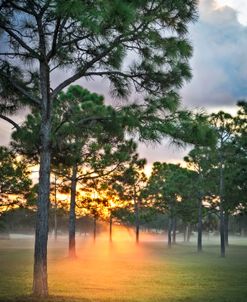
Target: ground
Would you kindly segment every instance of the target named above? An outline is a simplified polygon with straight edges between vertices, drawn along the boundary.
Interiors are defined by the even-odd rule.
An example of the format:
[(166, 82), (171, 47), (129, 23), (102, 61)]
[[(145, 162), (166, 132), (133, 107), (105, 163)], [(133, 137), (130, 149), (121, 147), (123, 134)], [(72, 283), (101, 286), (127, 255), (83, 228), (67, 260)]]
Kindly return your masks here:
[[(79, 237), (77, 246), (78, 256), (74, 261), (67, 258), (67, 238), (60, 238), (56, 243), (51, 237), (49, 247), (49, 288), (51, 297), (44, 301), (61, 302), (91, 302), (95, 301), (140, 302), (247, 302), (247, 239), (234, 239), (228, 250), (226, 258), (219, 258), (218, 239), (211, 240), (205, 239), (204, 251), (199, 255), (196, 251), (195, 243), (185, 244), (181, 242), (170, 249), (166, 248), (166, 243), (160, 240), (144, 240), (138, 247), (130, 240), (125, 240), (124, 235), (110, 244), (106, 237), (100, 237), (94, 244), (91, 238), (86, 239), (82, 236)], [(0, 241), (0, 302), (14, 301), (23, 302), (37, 301), (30, 296), (32, 281), (33, 240), (29, 238), (14, 238)]]

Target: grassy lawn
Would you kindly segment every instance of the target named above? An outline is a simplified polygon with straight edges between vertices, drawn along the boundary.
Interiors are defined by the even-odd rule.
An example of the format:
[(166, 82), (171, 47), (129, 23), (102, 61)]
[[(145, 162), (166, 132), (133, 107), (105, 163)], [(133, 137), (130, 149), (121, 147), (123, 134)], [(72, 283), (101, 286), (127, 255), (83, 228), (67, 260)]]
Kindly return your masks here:
[[(163, 242), (146, 242), (137, 247), (130, 241), (118, 241), (110, 245), (106, 240), (101, 239), (94, 244), (89, 240), (79, 239), (77, 247), (79, 257), (75, 260), (66, 259), (66, 239), (60, 239), (56, 244), (51, 240), (49, 247), (49, 288), (51, 297), (48, 301), (65, 302), (104, 301), (177, 302), (181, 301), (194, 302), (206, 301), (229, 302), (247, 302), (247, 246), (239, 242), (235, 243), (229, 248), (225, 259), (219, 258), (219, 248), (213, 243), (208, 243), (201, 254), (196, 254), (194, 244), (187, 245), (179, 244), (168, 250)], [(36, 301), (29, 297), (32, 285), (32, 273), (33, 243), (31, 239), (0, 240), (0, 302), (15, 301), (21, 302), (28, 301)]]

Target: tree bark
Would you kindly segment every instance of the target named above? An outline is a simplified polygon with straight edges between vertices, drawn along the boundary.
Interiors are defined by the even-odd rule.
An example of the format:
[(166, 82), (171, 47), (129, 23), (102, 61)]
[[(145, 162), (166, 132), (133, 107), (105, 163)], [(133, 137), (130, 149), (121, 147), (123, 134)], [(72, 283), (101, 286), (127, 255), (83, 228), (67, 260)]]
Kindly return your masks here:
[(225, 221), (224, 219), (225, 227), (225, 246), (228, 247), (229, 245), (229, 216), (228, 212), (225, 212)]
[(243, 237), (245, 236), (245, 229), (244, 225), (245, 227), (244, 220), (244, 216), (240, 216), (240, 227), (239, 225), (240, 229), (240, 236)]
[(177, 221), (175, 216), (173, 219), (172, 225), (173, 223), (172, 229), (173, 227), (172, 239), (172, 243), (175, 244), (176, 244), (176, 235)]
[(221, 257), (225, 257), (225, 236), (224, 219), (224, 211), (222, 205), (220, 205), (220, 242), (221, 248), (220, 246)]
[(172, 218), (173, 217), (169, 216), (168, 223), (168, 247), (171, 248), (171, 247), (172, 235), (171, 237), (172, 233)]
[(224, 187), (224, 183), (223, 166), (222, 155), (220, 154), (220, 193), (220, 232), (220, 251), (221, 257), (225, 257), (225, 229), (224, 212), (224, 208), (223, 203), (224, 199), (223, 198)]
[(41, 94), (42, 98), (41, 109), (40, 144), (40, 157), (39, 180), (39, 185), (37, 205), (36, 225), (35, 236), (34, 259), (33, 288), (33, 293), (35, 296), (44, 297), (48, 296), (47, 267), (47, 253), (48, 231), (48, 214), (50, 190), (50, 169), (51, 157), (50, 144), (51, 122), (51, 102), (49, 92), (50, 88), (49, 77), (49, 68), (45, 63), (41, 62), (40, 65), (40, 72)]
[(241, 237), (245, 237), (245, 230), (243, 226), (241, 226), (240, 231), (240, 235)]
[(137, 244), (139, 244), (139, 240), (140, 226), (139, 210), (139, 198), (136, 202), (135, 200), (135, 228), (136, 226), (135, 235), (135, 239)]
[(112, 241), (112, 216), (110, 213), (109, 227), (109, 239), (111, 243)]
[(72, 169), (71, 186), (70, 206), (69, 223), (69, 257), (73, 258), (76, 257), (76, 244), (75, 239), (76, 221), (76, 215), (75, 211), (76, 203), (76, 196), (77, 176), (77, 166), (78, 165), (74, 164)]
[(186, 241), (189, 242), (190, 242), (191, 232), (191, 226), (189, 223), (187, 226), (187, 236)]
[(189, 224), (186, 224), (184, 234), (184, 242), (188, 242), (188, 238), (189, 228)]
[(97, 229), (97, 219), (98, 218), (94, 217), (93, 222), (93, 235), (94, 243), (96, 241)]
[(197, 246), (197, 251), (200, 252), (202, 251), (202, 202), (201, 198), (199, 198), (198, 203), (198, 228), (197, 226), (198, 231)]
[(57, 232), (58, 234), (57, 225), (57, 178), (55, 174), (54, 190), (54, 199), (55, 203), (54, 208), (54, 236), (56, 242), (57, 240)]

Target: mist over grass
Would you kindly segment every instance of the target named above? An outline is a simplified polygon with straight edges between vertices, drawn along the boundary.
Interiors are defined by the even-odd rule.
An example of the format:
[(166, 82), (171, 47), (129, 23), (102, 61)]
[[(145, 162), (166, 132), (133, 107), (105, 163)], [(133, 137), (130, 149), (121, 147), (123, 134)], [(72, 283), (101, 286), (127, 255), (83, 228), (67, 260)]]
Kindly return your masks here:
[[(157, 301), (163, 302), (196, 301), (245, 302), (247, 294), (246, 282), (247, 278), (247, 238), (233, 237), (230, 240), (232, 244), (227, 251), (227, 258), (219, 258), (218, 237), (204, 238), (204, 250), (200, 255), (196, 251), (196, 247), (193, 237), (191, 243), (182, 243), (182, 237), (178, 237), (178, 243), (170, 249), (167, 248), (163, 235), (152, 236), (141, 234), (142, 241), (138, 246), (134, 243), (132, 231), (120, 228), (114, 230), (113, 243), (108, 242), (108, 233), (102, 233), (94, 243), (92, 237), (82, 235), (77, 237), (77, 258), (72, 260), (67, 257), (67, 237), (60, 237), (56, 243), (51, 236), (49, 242), (48, 263), (50, 295), (49, 299), (40, 301), (72, 302), (95, 301), (117, 301), (121, 302), (134, 301), (138, 302)], [(0, 301), (14, 301), (18, 302), (33, 301), (39, 301), (31, 297), (32, 280), (33, 238), (13, 236), (10, 240), (0, 240)]]

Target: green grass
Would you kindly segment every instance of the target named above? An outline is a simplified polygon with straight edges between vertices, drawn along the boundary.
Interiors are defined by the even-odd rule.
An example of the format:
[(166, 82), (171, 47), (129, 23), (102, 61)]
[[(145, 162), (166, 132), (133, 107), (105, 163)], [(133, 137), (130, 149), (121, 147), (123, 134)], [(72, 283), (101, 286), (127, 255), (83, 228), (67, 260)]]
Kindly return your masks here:
[[(55, 244), (49, 244), (49, 288), (51, 297), (44, 301), (59, 302), (89, 302), (93, 301), (106, 302), (110, 301), (123, 302), (131, 301), (146, 302), (217, 302), (247, 302), (247, 246), (243, 244), (234, 244), (228, 249), (226, 258), (219, 258), (219, 246), (207, 244), (201, 254), (196, 253), (194, 244), (189, 245), (179, 244), (170, 249), (166, 248), (165, 243), (157, 242), (142, 243), (139, 247), (128, 241), (123, 242), (119, 241), (111, 245), (102, 240), (95, 244), (80, 239), (78, 243), (78, 258), (74, 260), (66, 259), (66, 240), (61, 240)], [(13, 239), (8, 241), (0, 240), (0, 302), (14, 301), (18, 302), (37, 301), (31, 297), (32, 278), (33, 244), (30, 240)]]

